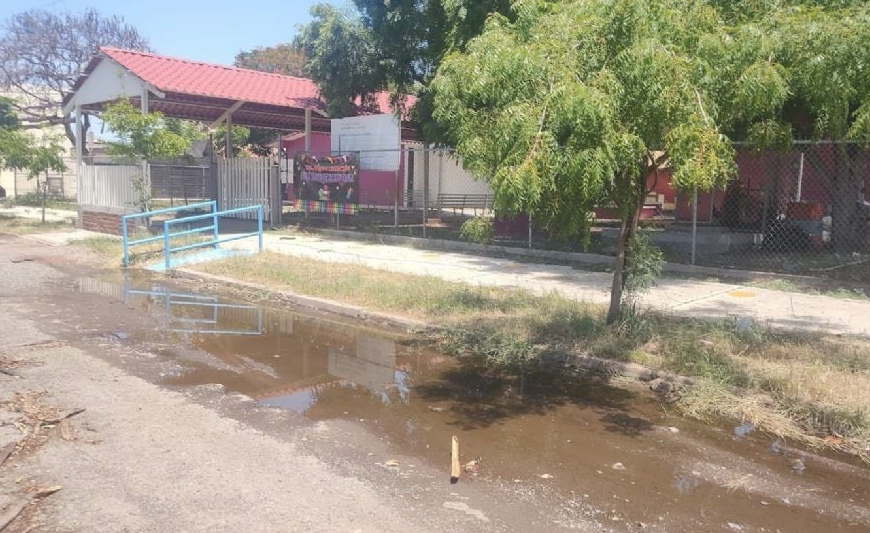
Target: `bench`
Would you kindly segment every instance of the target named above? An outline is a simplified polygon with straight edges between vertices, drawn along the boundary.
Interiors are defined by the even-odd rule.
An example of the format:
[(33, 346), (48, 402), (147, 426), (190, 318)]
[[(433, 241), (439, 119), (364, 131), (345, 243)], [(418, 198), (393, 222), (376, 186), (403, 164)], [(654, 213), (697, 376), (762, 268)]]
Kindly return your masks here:
[(492, 209), (493, 200), (492, 196), (488, 194), (439, 194), (436, 199), (436, 206), (439, 210), (448, 209), (453, 209), (454, 215), (460, 210), (473, 209), (476, 217), (478, 208), (484, 211)]

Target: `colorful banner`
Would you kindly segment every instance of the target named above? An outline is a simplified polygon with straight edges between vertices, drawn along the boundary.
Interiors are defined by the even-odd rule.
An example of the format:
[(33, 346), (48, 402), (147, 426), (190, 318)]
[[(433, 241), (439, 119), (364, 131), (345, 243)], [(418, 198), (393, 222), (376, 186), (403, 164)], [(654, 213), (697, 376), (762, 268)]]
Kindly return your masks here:
[(297, 153), (294, 160), (294, 176), (297, 204), (310, 207), (309, 212), (320, 212), (350, 214), (358, 213), (359, 193), (359, 161), (355, 153), (338, 156), (314, 156), (303, 153)]
[(297, 199), (295, 202), (295, 208), (300, 211), (325, 213), (347, 215), (355, 215), (359, 214), (359, 205), (355, 204), (328, 202), (313, 200), (303, 200)]

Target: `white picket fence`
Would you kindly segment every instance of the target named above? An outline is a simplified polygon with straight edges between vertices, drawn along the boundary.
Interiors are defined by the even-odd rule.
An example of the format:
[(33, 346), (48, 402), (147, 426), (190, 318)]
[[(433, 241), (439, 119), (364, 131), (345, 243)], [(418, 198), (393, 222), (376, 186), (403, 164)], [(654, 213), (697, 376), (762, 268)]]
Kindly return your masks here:
[(79, 181), (79, 205), (94, 206), (121, 209), (134, 209), (140, 201), (140, 193), (136, 189), (134, 182), (144, 180), (143, 185), (145, 191), (150, 190), (148, 164), (83, 164)]
[[(227, 210), (236, 208), (263, 205), (265, 220), (272, 220), (273, 201), (279, 186), (277, 182), (279, 178), (277, 169), (269, 158), (243, 158), (217, 160), (218, 180), (218, 204), (220, 210)], [(234, 215), (238, 218), (251, 219), (257, 219), (256, 211)]]

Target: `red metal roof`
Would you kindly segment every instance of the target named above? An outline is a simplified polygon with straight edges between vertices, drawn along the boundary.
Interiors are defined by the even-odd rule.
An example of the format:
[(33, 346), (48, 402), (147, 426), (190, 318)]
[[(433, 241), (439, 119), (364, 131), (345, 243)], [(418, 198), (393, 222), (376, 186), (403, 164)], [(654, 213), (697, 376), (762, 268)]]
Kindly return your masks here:
[[(208, 122), (216, 121), (236, 102), (245, 102), (233, 112), (233, 124), (246, 126), (299, 131), (303, 129), (305, 108), (313, 108), (316, 112), (312, 120), (313, 131), (329, 132), (330, 127), (323, 100), (315, 83), (310, 79), (263, 72), (195, 61), (130, 50), (102, 47), (99, 54), (93, 58), (64, 100), (66, 106), (103, 59), (109, 58), (158, 91), (163, 93), (162, 97), (152, 97), (149, 102), (150, 109), (171, 117)], [(376, 109), (359, 109), (359, 114), (392, 112), (389, 92), (375, 93)], [(84, 104), (83, 109), (88, 112), (99, 112), (107, 102)], [(405, 121), (417, 99), (409, 95), (404, 102)], [(403, 129), (403, 138), (416, 138), (418, 133), (406, 125)], [(135, 96), (130, 100), (139, 102)]]
[[(100, 47), (102, 52), (154, 87), (162, 91), (271, 105), (301, 108), (310, 107), (323, 111), (325, 106), (315, 82), (309, 79), (164, 56), (145, 52), (105, 47)], [(390, 94), (382, 91), (375, 94), (375, 102), (380, 113), (392, 113)], [(410, 95), (407, 102), (409, 109), (416, 102), (416, 98)]]
[(169, 57), (143, 52), (102, 47), (102, 52), (151, 85), (162, 91), (265, 104), (301, 108), (310, 107), (324, 109), (317, 86), (313, 80)]

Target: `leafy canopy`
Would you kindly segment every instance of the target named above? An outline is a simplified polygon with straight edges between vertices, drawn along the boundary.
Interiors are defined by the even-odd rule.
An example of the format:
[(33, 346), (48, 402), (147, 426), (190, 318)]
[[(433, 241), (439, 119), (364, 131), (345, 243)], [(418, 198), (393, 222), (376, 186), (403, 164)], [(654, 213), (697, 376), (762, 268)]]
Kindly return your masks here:
[(508, 213), (528, 209), (538, 223), (562, 235), (587, 227), (591, 206), (612, 201), (626, 218), (642, 199), (646, 178), (664, 153), (672, 170), (674, 185), (681, 189), (709, 189), (733, 174), (733, 154), (729, 140), (748, 140), (759, 146), (782, 145), (796, 135), (870, 140), (870, 9), (865, 2), (824, 0), (568, 0), (564, 1), (518, 0), (513, 3), (514, 19), (491, 16), (482, 34), (468, 43), (466, 51), (446, 56), (430, 88), (434, 95), (433, 113), (469, 169), (491, 180), (500, 208)]
[(164, 119), (161, 113), (143, 113), (126, 98), (107, 106), (102, 119), (117, 136), (117, 140), (109, 143), (108, 150), (113, 155), (146, 159), (169, 158), (179, 157), (188, 152), (194, 137), (189, 125), (183, 122)]
[(300, 77), (304, 76), (305, 55), (294, 48), (292, 44), (286, 43), (268, 47), (259, 47), (246, 51), (241, 51), (235, 56), (234, 63), (236, 67), (286, 75)]

